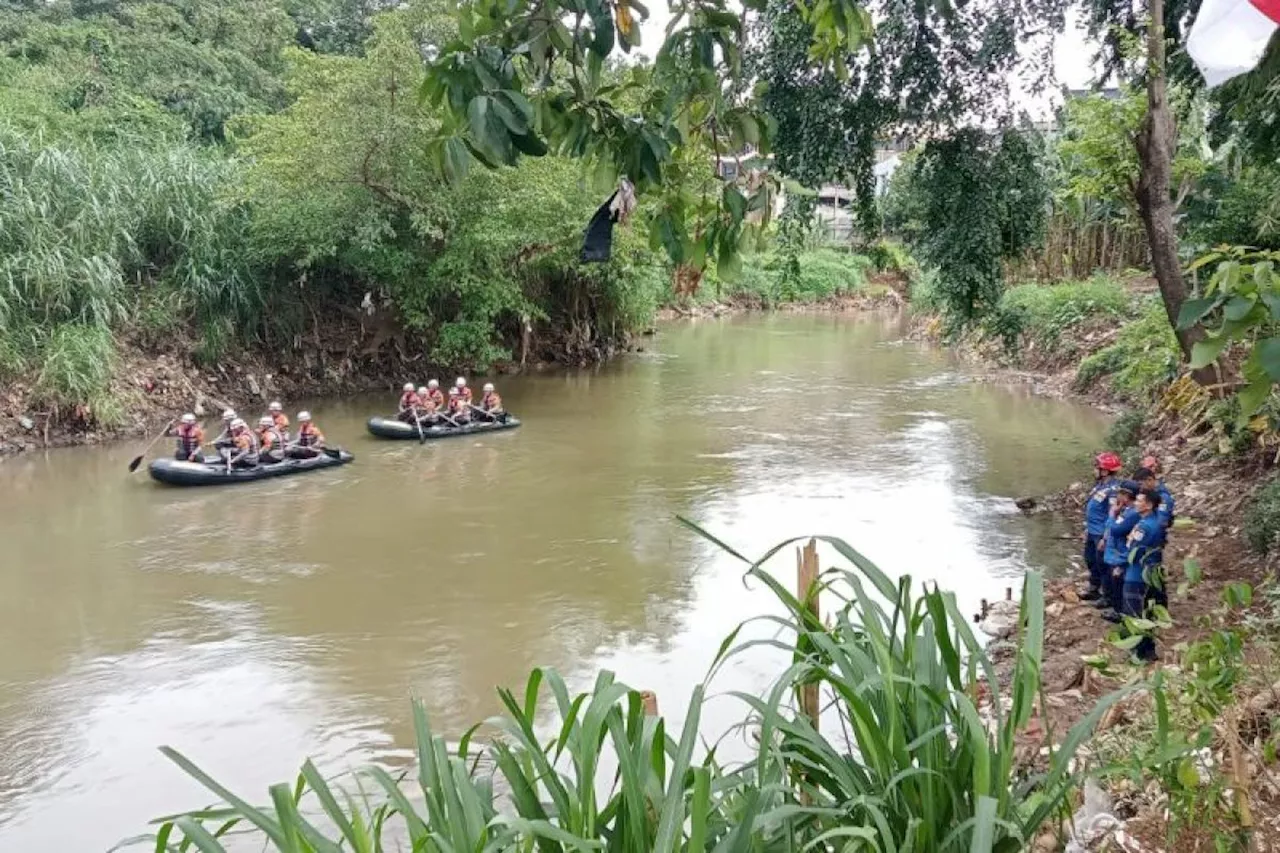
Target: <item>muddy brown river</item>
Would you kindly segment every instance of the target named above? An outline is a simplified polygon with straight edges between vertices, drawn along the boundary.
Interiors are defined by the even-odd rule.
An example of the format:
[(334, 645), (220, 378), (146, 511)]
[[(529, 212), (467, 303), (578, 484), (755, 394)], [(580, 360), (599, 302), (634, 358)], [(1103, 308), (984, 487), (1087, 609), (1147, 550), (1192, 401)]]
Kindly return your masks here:
[[(125, 469), (139, 444), (32, 454), (0, 462), (0, 851), (99, 851), (144, 830), (151, 817), (208, 803), (211, 797), (157, 753), (158, 745), (174, 745), (250, 800), (265, 800), (267, 784), (290, 779), (308, 755), (328, 774), (374, 762), (403, 765), (412, 747), (410, 696), (424, 697), (438, 729), (454, 735), (499, 709), (495, 685), (519, 686), (532, 666), (553, 665), (578, 689), (607, 667), (632, 686), (653, 689), (677, 726), (691, 686), (701, 680), (720, 640), (742, 619), (770, 608), (768, 591), (741, 583), (742, 565), (674, 521), (684, 514), (750, 556), (789, 536), (822, 532), (841, 536), (893, 574), (910, 573), (954, 589), (967, 613), (1017, 581), (1027, 566), (1061, 571), (1071, 548), (1059, 523), (1021, 517), (1009, 498), (1057, 488), (1083, 476), (1107, 424), (1091, 410), (981, 383), (941, 352), (902, 342), (898, 319), (778, 315), (665, 326), (647, 350), (598, 369), (503, 379), (499, 390), (526, 425), (507, 433), (429, 443), (377, 441), (364, 432), (364, 418), (393, 407), (395, 396), (307, 402), (328, 438), (357, 454), (346, 468), (223, 489), (167, 489)], [(762, 658), (739, 660), (718, 677), (717, 689), (762, 687), (777, 670)], [(711, 703), (705, 725), (728, 725), (732, 711)]]

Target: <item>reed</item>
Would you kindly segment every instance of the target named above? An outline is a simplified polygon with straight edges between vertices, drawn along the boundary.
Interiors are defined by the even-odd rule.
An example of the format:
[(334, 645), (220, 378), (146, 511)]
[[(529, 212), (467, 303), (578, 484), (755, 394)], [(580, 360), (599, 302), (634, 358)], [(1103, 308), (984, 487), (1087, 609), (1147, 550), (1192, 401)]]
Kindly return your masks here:
[[(714, 658), (708, 682), (725, 663), (762, 645), (785, 649), (792, 661), (763, 695), (736, 694), (743, 704), (742, 725), (759, 734), (748, 760), (726, 764), (698, 737), (705, 685), (694, 689), (679, 732), (669, 731), (652, 698), (601, 672), (591, 690), (574, 696), (554, 670), (534, 670), (520, 694), (499, 690), (504, 711), (451, 746), (435, 732), (421, 703), (414, 703), (418, 771), (412, 782), (374, 767), (335, 789), (308, 761), (295, 783), (272, 786), (269, 806), (250, 806), (171, 748), (165, 753), (224, 802), (215, 808), (162, 818), (146, 841), (154, 850), (222, 851), (225, 835), (247, 826), (279, 851), (377, 851), (407, 836), (414, 851), (613, 851), (860, 850), (895, 853), (1014, 851), (1025, 847), (1048, 820), (1063, 811), (1077, 779), (1071, 770), (1074, 753), (1118, 694), (1106, 698), (1052, 750), (1046, 771), (1029, 775), (1014, 761), (1017, 738), (1037, 711), (1044, 620), (1041, 576), (1029, 572), (1022, 600), (1022, 624), (1007, 711), (991, 663), (950, 594), (934, 589), (915, 594), (910, 577), (891, 579), (845, 542), (822, 539), (848, 566), (824, 570), (796, 596), (763, 565), (790, 542), (780, 544), (746, 570), (780, 600), (782, 613), (759, 618), (782, 629), (769, 638), (740, 640), (742, 626), (725, 640)], [(815, 683), (824, 699), (817, 725), (797, 704)], [(818, 594), (836, 601), (825, 622), (814, 604)], [(550, 713), (538, 716), (542, 694), (550, 693)], [(990, 702), (977, 702), (979, 680), (984, 679)]]

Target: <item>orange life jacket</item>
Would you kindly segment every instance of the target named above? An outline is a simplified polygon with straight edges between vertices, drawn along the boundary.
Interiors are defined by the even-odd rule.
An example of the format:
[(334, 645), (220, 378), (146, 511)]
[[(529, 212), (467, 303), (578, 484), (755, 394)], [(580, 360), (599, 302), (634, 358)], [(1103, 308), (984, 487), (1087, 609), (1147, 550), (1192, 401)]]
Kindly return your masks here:
[(297, 439), (297, 444), (303, 447), (310, 447), (318, 445), (324, 441), (324, 435), (310, 422), (303, 422), (300, 426)]
[(410, 410), (419, 406), (421, 400), (415, 392), (405, 392), (401, 395), (399, 406), (402, 411)]
[(266, 452), (279, 445), (283, 445), (283, 440), (280, 434), (274, 426), (270, 427), (259, 427), (257, 433), (257, 437), (261, 451)]
[(428, 398), (438, 411), (445, 406), (445, 398), (443, 393), (437, 388), (428, 390)]
[(237, 450), (243, 452), (258, 453), (258, 444), (257, 437), (250, 429), (245, 429), (233, 435), (233, 441)]
[(279, 430), (281, 435), (284, 435), (290, 425), (290, 422), (287, 416), (282, 412), (276, 413), (271, 416), (274, 422), (276, 429)]
[(502, 407), (501, 399), (497, 392), (488, 392), (483, 397), (481, 403), (481, 408), (487, 412), (491, 412), (500, 411)]
[(176, 433), (178, 451), (187, 458), (199, 450), (204, 441), (204, 433), (199, 424), (179, 424)]

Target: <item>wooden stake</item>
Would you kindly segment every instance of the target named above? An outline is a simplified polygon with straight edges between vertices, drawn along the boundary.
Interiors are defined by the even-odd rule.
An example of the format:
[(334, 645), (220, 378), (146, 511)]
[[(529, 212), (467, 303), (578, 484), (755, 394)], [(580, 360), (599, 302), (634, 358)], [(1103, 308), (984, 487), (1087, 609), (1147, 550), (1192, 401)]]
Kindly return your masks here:
[[(820, 619), (818, 576), (820, 571), (815, 539), (811, 539), (797, 554), (797, 598), (813, 616), (816, 621)], [(802, 685), (800, 692), (800, 709), (810, 720), (815, 730), (819, 728), (819, 685), (815, 682)]]
[(644, 714), (648, 717), (655, 717), (659, 715), (658, 702), (656, 693), (652, 691), (646, 690), (640, 692)]

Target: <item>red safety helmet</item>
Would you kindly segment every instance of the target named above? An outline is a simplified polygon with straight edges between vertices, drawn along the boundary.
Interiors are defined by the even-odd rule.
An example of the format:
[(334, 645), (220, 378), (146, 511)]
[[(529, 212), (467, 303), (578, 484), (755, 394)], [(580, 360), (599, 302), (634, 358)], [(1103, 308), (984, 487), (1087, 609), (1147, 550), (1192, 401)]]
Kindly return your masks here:
[(1122, 469), (1123, 465), (1121, 458), (1113, 452), (1107, 452), (1099, 453), (1095, 460), (1095, 465), (1097, 468), (1110, 473), (1116, 472)]

